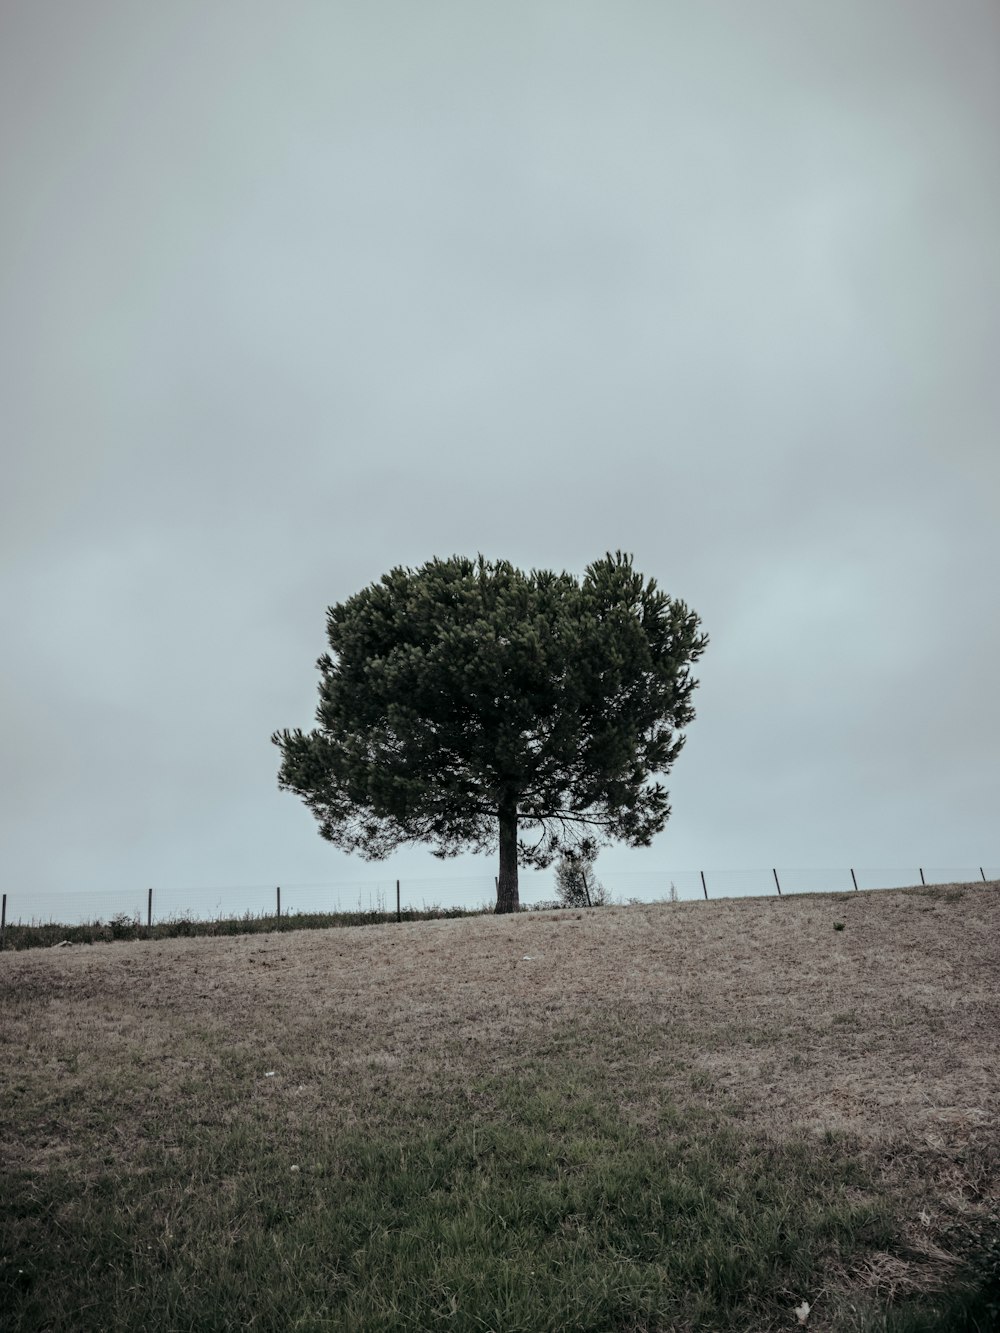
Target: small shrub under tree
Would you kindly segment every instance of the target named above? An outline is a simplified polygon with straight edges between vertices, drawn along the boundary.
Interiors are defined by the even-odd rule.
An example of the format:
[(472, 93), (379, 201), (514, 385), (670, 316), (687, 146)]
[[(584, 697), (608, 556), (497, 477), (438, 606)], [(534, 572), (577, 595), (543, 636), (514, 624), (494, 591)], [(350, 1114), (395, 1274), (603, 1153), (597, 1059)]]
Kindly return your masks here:
[(597, 854), (597, 845), (585, 839), (577, 848), (564, 851), (556, 865), (556, 890), (560, 907), (588, 907), (605, 905), (608, 901), (608, 894), (603, 884), (598, 881), (594, 873), (594, 864)]

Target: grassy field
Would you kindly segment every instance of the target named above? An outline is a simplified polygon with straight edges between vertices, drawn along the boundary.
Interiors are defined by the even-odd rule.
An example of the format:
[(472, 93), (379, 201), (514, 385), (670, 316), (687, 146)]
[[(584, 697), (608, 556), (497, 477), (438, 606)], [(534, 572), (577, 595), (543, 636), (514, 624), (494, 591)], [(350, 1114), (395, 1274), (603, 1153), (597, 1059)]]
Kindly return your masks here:
[(434, 1330), (473, 1331), (831, 1330), (958, 1333), (999, 1327), (1000, 885), (541, 913), (226, 937), (117, 942), (0, 954), (0, 1154), (0, 1325), (5, 1330)]

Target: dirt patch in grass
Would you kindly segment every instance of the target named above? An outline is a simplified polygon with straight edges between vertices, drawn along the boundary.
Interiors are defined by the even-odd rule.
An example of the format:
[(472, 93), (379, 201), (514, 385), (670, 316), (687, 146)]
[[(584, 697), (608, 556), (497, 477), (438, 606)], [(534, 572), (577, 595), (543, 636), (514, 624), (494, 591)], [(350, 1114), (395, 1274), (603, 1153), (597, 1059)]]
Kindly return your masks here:
[[(823, 1278), (830, 1312), (861, 1291), (886, 1299), (943, 1282), (956, 1264), (955, 1235), (989, 1217), (998, 1200), (997, 1112), (1000, 1107), (1000, 885), (602, 908), (281, 934), (121, 943), (0, 955), (0, 1017), (5, 1109), (0, 1121), (0, 1152), (10, 1172), (66, 1171), (75, 1179), (146, 1170), (150, 1145), (182, 1156), (199, 1134), (234, 1133), (251, 1120), (269, 1143), (319, 1141), (328, 1132), (372, 1134), (396, 1124), (402, 1104), (416, 1133), (451, 1117), (471, 1131), (497, 1117), (501, 1089), (527, 1088), (557, 1121), (561, 1100), (590, 1096), (651, 1140), (697, 1124), (734, 1129), (757, 1142), (848, 1139), (897, 1211), (901, 1245), (840, 1267), (832, 1255)], [(830, 1313), (828, 1327), (862, 1327)], [(822, 1299), (809, 1327), (824, 1327)]]

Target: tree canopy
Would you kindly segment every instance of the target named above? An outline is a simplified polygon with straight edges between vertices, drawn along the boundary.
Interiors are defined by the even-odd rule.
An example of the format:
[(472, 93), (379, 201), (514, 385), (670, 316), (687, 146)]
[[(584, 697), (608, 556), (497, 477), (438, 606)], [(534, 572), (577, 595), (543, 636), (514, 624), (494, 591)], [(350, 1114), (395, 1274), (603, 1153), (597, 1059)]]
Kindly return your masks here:
[(585, 838), (646, 846), (670, 816), (668, 793), (658, 779), (669, 771), (685, 740), (679, 729), (693, 720), (691, 667), (708, 643), (695, 613), (634, 570), (631, 557), (618, 552), (591, 563), (582, 579), (541, 569), (526, 574), (505, 561), (464, 558), (434, 559), (417, 569), (397, 568), (326, 613), (330, 651), (318, 660), (320, 698), (314, 731), (282, 730), (271, 737), (282, 753), (278, 786), (298, 794), (317, 818), (321, 835), (343, 849), (380, 860), (405, 843), (426, 843), (440, 857), (499, 849), (498, 912), (518, 909), (518, 863), (544, 865)]

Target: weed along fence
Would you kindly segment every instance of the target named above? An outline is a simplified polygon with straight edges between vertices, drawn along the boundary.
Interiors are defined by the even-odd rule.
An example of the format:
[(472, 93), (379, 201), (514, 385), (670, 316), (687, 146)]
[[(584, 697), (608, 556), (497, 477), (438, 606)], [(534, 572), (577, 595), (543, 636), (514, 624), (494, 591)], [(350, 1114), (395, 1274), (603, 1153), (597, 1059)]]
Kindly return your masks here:
[[(451, 915), (490, 910), (495, 900), (495, 877), (478, 876), (469, 878), (392, 880), (347, 884), (298, 884), (188, 888), (148, 887), (134, 891), (3, 892), (0, 908), (0, 948), (4, 947), (10, 927), (104, 926), (109, 936), (134, 934), (137, 929), (197, 922), (276, 922), (296, 918), (296, 924), (330, 924), (330, 918), (400, 921), (418, 915)], [(613, 903), (637, 903), (838, 892), (1000, 881), (1000, 866), (971, 868), (837, 869), (698, 870), (646, 873), (597, 872)], [(521, 871), (521, 902), (525, 908), (556, 907), (552, 872)]]

